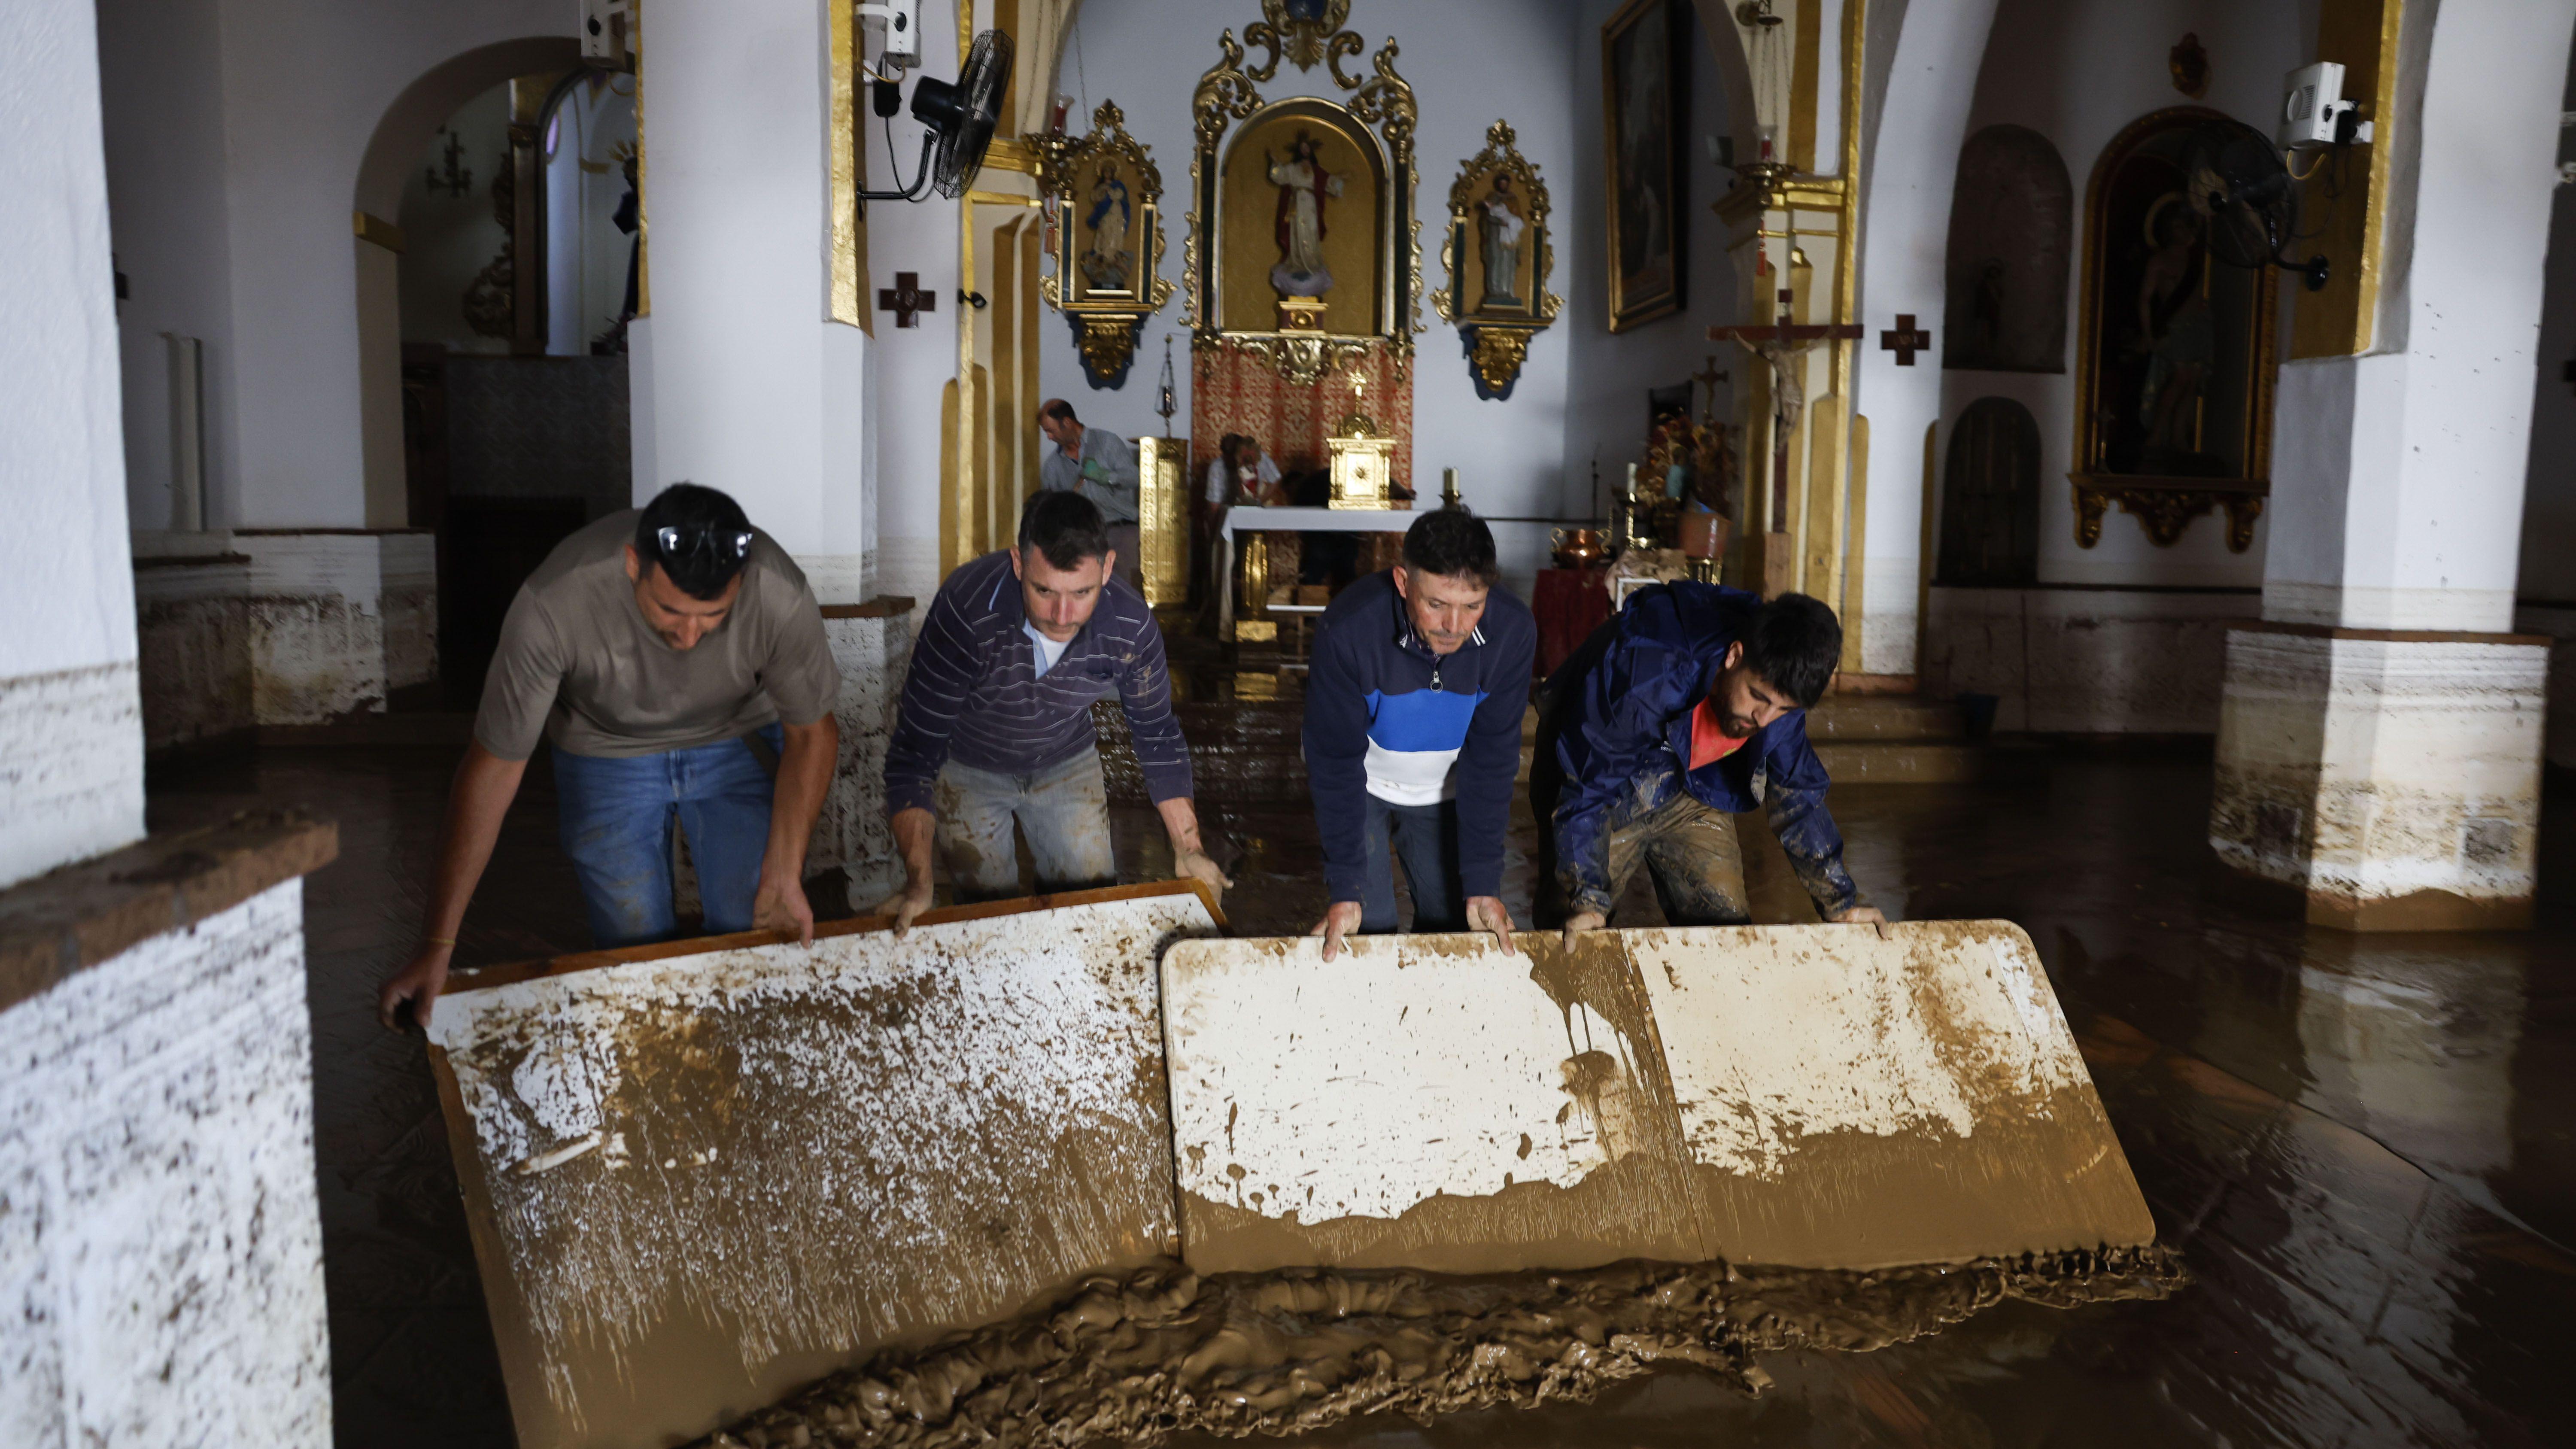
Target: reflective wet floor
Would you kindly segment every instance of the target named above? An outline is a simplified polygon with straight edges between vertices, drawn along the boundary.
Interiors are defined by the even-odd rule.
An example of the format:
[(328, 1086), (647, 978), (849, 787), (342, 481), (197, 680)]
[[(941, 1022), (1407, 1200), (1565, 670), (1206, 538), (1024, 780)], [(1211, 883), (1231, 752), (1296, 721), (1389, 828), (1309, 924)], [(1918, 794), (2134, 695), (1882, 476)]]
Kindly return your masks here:
[[(2522, 934), (2356, 936), (2310, 927), (2214, 865), (2205, 846), (2207, 759), (2059, 752), (2023, 787), (1845, 786), (1832, 797), (1863, 892), (1897, 916), (2014, 919), (2037, 941), (2166, 1241), (2180, 1248), (2196, 1279), (2177, 1299), (2059, 1311), (2010, 1302), (1935, 1337), (1869, 1354), (1800, 1353), (1765, 1360), (1777, 1387), (1755, 1400), (1686, 1369), (1632, 1382), (1587, 1405), (1462, 1415), (1427, 1426), (1367, 1419), (1309, 1437), (1335, 1443), (1725, 1445), (2550, 1445), (2576, 1443), (2576, 1406), (2559, 1363), (2576, 1329), (2576, 793), (2560, 785), (2545, 804), (2539, 927)], [(400, 716), (352, 732), (366, 747), (301, 745), (155, 762), (151, 827), (170, 829), (256, 803), (300, 805), (340, 822), (341, 857), (306, 885), (318, 1159), (339, 1443), (370, 1446), (510, 1444), (506, 1406), (422, 1044), (374, 1024), (373, 988), (414, 940), (448, 774), (465, 739), (463, 716)], [(588, 945), (570, 872), (555, 848), (550, 779), (533, 769), (462, 935), (461, 963), (524, 959)], [(1201, 816), (1237, 880), (1228, 907), (1239, 934), (1304, 931), (1322, 908), (1312, 818), (1299, 803), (1246, 803), (1203, 789)], [(1168, 858), (1149, 810), (1119, 811), (1122, 861), (1141, 876)], [(1530, 822), (1521, 819), (1509, 892), (1526, 908)], [(1651, 894), (1637, 891), (1623, 923), (1651, 923)]]

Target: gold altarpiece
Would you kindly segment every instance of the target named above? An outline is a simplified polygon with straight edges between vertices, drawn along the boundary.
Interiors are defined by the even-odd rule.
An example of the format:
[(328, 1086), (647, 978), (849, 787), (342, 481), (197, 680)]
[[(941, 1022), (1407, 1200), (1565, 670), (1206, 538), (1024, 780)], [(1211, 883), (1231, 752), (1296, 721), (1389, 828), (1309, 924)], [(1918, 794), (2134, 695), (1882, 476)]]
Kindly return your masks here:
[[(1342, 67), (1365, 48), (1358, 34), (1337, 28), (1349, 5), (1337, 0), (1320, 20), (1297, 21), (1278, 0), (1267, 0), (1264, 21), (1246, 27), (1245, 36), (1268, 53), (1254, 66), (1230, 29), (1219, 36), (1220, 61), (1201, 76), (1193, 98), (1195, 148), (1185, 261), (1185, 320), (1193, 332), (1192, 471), (1203, 470), (1227, 432), (1257, 439), (1284, 472), (1329, 465), (1332, 438), (1355, 436), (1354, 419), (1370, 423), (1363, 437), (1385, 442), (1392, 483), (1404, 485), (1412, 470), (1411, 373), (1421, 308), (1414, 92), (1396, 68), (1397, 42), (1385, 40), (1362, 75)], [(1283, 60), (1307, 70), (1322, 64), (1346, 98), (1262, 96)]]

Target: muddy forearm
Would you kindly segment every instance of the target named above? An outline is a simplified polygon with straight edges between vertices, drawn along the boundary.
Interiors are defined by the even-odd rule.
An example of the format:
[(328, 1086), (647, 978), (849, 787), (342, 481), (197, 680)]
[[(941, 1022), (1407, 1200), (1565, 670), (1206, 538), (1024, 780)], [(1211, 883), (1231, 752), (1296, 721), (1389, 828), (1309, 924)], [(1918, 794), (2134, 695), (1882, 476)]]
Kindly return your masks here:
[(785, 743), (773, 792), (772, 821), (764, 868), (780, 879), (800, 881), (811, 838), (837, 760), (838, 738), (836, 718), (828, 712), (812, 724), (784, 726)]

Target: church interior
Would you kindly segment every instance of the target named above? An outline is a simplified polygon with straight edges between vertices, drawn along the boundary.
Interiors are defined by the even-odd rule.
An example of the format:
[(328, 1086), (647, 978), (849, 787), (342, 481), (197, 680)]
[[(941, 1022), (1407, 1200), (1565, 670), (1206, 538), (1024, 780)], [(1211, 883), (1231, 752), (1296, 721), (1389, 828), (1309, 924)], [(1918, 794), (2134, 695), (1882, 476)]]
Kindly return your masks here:
[[(0, 1422), (29, 1444), (781, 1446), (1205, 1442), (1871, 1445), (2534, 1445), (2576, 1442), (2576, 1408), (2547, 1365), (2576, 1305), (2576, 159), (2572, 0), (287, 0), (17, 0), (0, 10), (0, 474), (22, 520), (0, 543), (24, 568), (0, 659)], [(397, 1022), (378, 991), (431, 937), (484, 699), (549, 560), (682, 482), (722, 490), (803, 579), (838, 688), (802, 881), (809, 939), (879, 942), (910, 867), (890, 759), (952, 575), (1030, 546), (1023, 515), (1102, 454), (1133, 483), (1101, 521), (1169, 680), (1165, 723), (1106, 692), (1090, 709), (1121, 892), (1215, 865), (1211, 934), (1278, 946), (1328, 911), (1315, 715), (1334, 600), (1412, 562), (1417, 519), (1464, 509), (1491, 535), (1491, 595), (1527, 606), (1540, 686), (1660, 588), (1819, 599), (1840, 622), (1830, 684), (1803, 716), (1875, 937), (1810, 898), (1758, 813), (1739, 813), (1751, 925), (1890, 939), (1908, 923), (2010, 923), (2041, 969), (2031, 1031), (2059, 1038), (2153, 1239), (1835, 1263), (1831, 1288), (1709, 1255), (1725, 1334), (1677, 1346), (1600, 1308), (1627, 1267), (1530, 1261), (1605, 1278), (1442, 1279), (1463, 1260), (1332, 1258), (1235, 1276), (1201, 1254), (1187, 1188), (1170, 1232), (980, 1287), (895, 1268), (913, 1315), (833, 1319), (834, 1290), (711, 1239), (685, 1274), (630, 1234), (597, 1178), (661, 1156), (600, 1129), (509, 1168), (593, 1193), (540, 1231), (502, 1172), (477, 1082), (606, 1069), (476, 1057), (466, 996)], [(568, 757), (535, 754), (448, 950), (472, 995), (677, 945), (608, 952), (577, 871)], [(1556, 818), (1523, 789), (1553, 750), (1528, 711), (1498, 897), (1538, 959)], [(855, 1106), (858, 1135), (932, 1133), (928, 1087), (1013, 1068), (928, 1048)], [(1016, 1205), (953, 1231), (860, 1214), (848, 1262), (977, 1262)], [(1149, 1036), (1153, 1154), (1188, 1180), (1182, 1013)], [(604, 1263), (630, 1318), (574, 1319), (529, 1254)], [(727, 1211), (818, 1237), (842, 1222), (764, 1178), (726, 1185)], [(1241, 1315), (1200, 1343), (1154, 1313), (1184, 1261)], [(1701, 930), (1637, 870), (1612, 913), (1623, 937)], [(1200, 792), (1185, 834), (1145, 755), (1175, 723)], [(685, 937), (718, 935), (714, 884), (665, 835)], [(1107, 1128), (1030, 1161), (1078, 1179), (1126, 1151)], [(736, 1044), (713, 1026), (660, 1043), (678, 1082)], [(910, 1042), (934, 1015), (893, 991), (866, 1008)], [(982, 911), (950, 866), (929, 932)], [(982, 1181), (955, 1140), (905, 1174)], [(1039, 945), (992, 922), (988, 964)], [(687, 1333), (630, 1316), (686, 1300)]]

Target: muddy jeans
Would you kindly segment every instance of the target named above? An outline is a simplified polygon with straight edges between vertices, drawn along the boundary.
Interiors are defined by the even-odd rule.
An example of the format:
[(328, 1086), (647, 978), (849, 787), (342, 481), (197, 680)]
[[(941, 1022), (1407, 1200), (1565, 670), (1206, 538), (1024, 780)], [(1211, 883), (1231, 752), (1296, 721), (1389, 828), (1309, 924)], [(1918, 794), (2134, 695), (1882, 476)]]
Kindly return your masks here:
[[(1641, 859), (1648, 868), (1668, 925), (1743, 925), (1750, 920), (1749, 895), (1744, 877), (1743, 859), (1733, 817), (1680, 790), (1661, 806), (1636, 813), (1634, 804), (1659, 782), (1652, 776), (1641, 778), (1635, 791), (1612, 806), (1605, 842), (1606, 870), (1614, 903), (1625, 891)], [(1570, 911), (1570, 888), (1554, 856), (1552, 830), (1542, 829), (1543, 860), (1537, 918), (1542, 927), (1560, 926)]]
[(1116, 872), (1106, 809), (1105, 782), (1097, 749), (1090, 749), (1034, 774), (1002, 774), (947, 761), (935, 786), (936, 847), (960, 903), (1018, 897), (1029, 893), (1020, 876), (1014, 829), (1027, 840), (1037, 873), (1036, 890), (1041, 893), (1114, 885)]
[(783, 746), (783, 732), (775, 723), (758, 731), (766, 759), (742, 738), (626, 759), (553, 752), (561, 844), (575, 867), (596, 946), (612, 948), (670, 939), (678, 930), (674, 907), (673, 830), (684, 831), (699, 886), (705, 932), (719, 934), (749, 930), (770, 826), (775, 762)]

